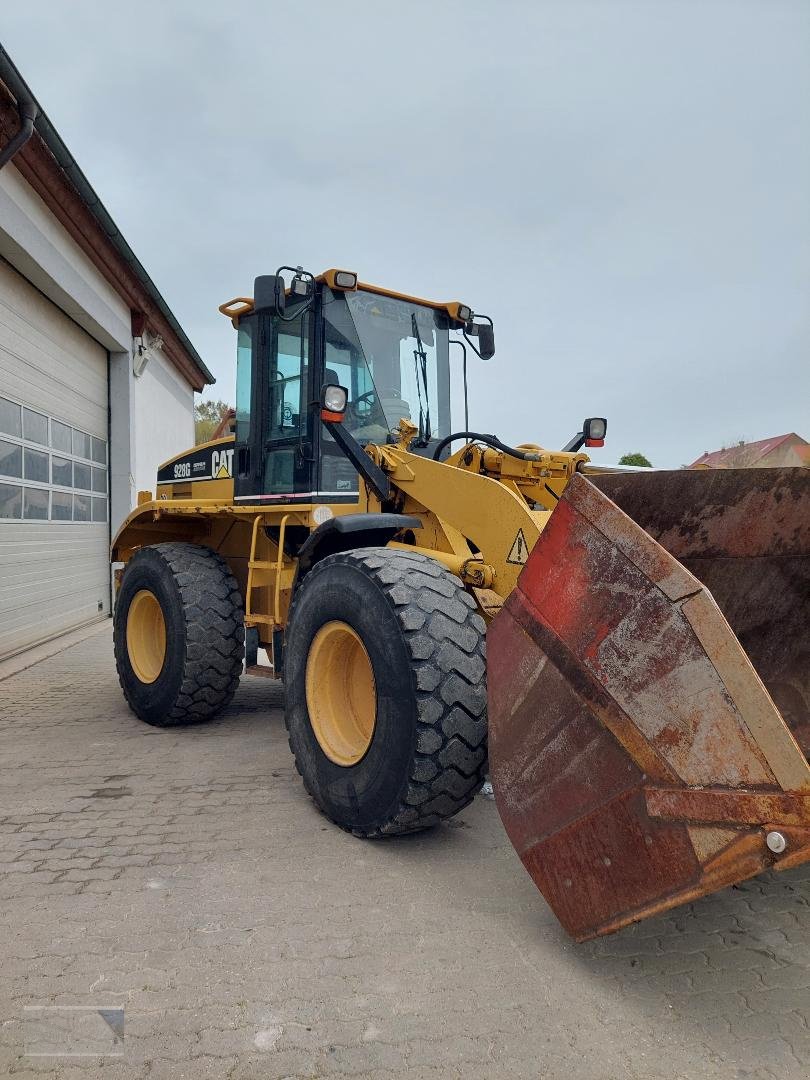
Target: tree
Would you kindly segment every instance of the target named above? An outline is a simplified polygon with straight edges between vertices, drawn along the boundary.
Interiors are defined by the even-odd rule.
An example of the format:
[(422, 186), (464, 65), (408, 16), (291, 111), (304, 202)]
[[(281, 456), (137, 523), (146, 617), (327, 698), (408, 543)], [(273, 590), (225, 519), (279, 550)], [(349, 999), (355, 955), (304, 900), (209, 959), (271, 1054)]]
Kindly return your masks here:
[(218, 426), (232, 407), (223, 401), (199, 400), (195, 404), (194, 412), (195, 422), (195, 441), (197, 445), (209, 441)]
[(636, 466), (652, 468), (652, 464), (645, 455), (638, 452), (624, 454), (619, 460), (620, 465)]

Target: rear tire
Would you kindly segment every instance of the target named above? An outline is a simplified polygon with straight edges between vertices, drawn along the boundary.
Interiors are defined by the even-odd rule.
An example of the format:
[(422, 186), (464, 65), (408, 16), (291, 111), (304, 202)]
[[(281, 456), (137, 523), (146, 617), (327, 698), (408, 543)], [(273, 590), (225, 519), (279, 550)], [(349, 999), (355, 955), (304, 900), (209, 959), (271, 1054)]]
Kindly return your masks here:
[[(453, 816), (470, 803), (483, 782), (487, 764), (486, 731), (485, 623), (458, 579), (432, 558), (397, 549), (365, 548), (329, 556), (311, 570), (296, 593), (290, 615), (285, 648), (286, 721), (290, 746), (307, 790), (321, 810), (340, 827), (361, 837), (378, 837), (421, 830)], [(347, 684), (342, 695), (333, 668), (325, 668), (319, 684), (329, 703), (351, 703), (368, 698), (363, 662), (348, 636), (354, 633), (370, 663), (377, 700), (369, 744), (354, 742), (362, 756), (351, 764), (338, 764), (339, 754), (324, 752), (345, 742), (324, 740), (320, 700), (311, 700), (316, 712), (314, 728), (307, 699), (307, 671), (311, 655), (317, 659), (323, 641), (339, 627), (334, 658), (348, 657), (344, 670), (355, 672), (356, 686)], [(355, 736), (369, 726), (351, 719), (345, 730)], [(310, 695), (318, 693), (310, 665)]]
[(202, 722), (211, 718), (231, 700), (239, 682), (244, 652), (244, 616), (241, 592), (225, 561), (211, 549), (190, 543), (167, 543), (140, 548), (127, 565), (115, 604), (114, 625), (114, 648), (119, 680), (128, 704), (138, 717), (151, 725), (165, 727)]

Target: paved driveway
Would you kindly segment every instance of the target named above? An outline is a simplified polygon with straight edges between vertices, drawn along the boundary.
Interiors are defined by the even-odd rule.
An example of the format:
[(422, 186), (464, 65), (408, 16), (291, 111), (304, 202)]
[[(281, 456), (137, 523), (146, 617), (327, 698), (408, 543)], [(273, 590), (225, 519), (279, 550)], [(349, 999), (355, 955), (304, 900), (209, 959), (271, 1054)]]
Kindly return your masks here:
[[(269, 1078), (289, 1076), (617, 1078), (806, 1078), (810, 1067), (810, 868), (757, 880), (593, 944), (575, 947), (562, 933), (505, 839), (493, 802), (479, 799), (452, 824), (414, 838), (372, 843), (345, 836), (320, 816), (301, 789), (284, 738), (280, 688), (265, 680), (245, 678), (228, 713), (206, 727), (171, 731), (152, 730), (129, 714), (118, 689), (107, 630), (0, 684), (0, 958), (0, 1070), (16, 1077), (48, 1073), (64, 1078)], [(103, 1007), (115, 1058), (36, 1057), (31, 1054), (67, 1047), (99, 1049), (104, 1036), (78, 1024), (94, 1011), (36, 1009), (44, 1005)], [(115, 1042), (120, 1005), (125, 1009), (125, 1040)]]

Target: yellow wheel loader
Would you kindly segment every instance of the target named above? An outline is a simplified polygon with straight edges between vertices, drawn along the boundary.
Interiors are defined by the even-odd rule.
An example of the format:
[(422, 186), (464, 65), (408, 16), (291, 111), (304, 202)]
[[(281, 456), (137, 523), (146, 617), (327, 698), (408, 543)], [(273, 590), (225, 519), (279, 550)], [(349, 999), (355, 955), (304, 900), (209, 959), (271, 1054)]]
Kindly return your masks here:
[(582, 447), (603, 442), (607, 422), (592, 417), (563, 451), (503, 444), (496, 436), (452, 428), (453, 341), (487, 358), (495, 351), (492, 321), (460, 303), (431, 302), (358, 282), (355, 273), (333, 269), (318, 276), (284, 267), (255, 281), (254, 295), (221, 306), (238, 333), (235, 432), (177, 456), (158, 469), (156, 497), (145, 491), (113, 542), (117, 587), (114, 636), (119, 679), (132, 710), (147, 723), (166, 726), (207, 720), (231, 700), (243, 668), (246, 634), (268, 651), (271, 675), (284, 679), (289, 743), (306, 787), (320, 809), (340, 827), (360, 837), (382, 837), (431, 827), (467, 806), (480, 788), (489, 762), (499, 813), (521, 860), (567, 930), (579, 940), (607, 932), (771, 868), (787, 868), (810, 858), (810, 699), (807, 626), (810, 595), (810, 471), (801, 469), (699, 472), (622, 472), (593, 466)]

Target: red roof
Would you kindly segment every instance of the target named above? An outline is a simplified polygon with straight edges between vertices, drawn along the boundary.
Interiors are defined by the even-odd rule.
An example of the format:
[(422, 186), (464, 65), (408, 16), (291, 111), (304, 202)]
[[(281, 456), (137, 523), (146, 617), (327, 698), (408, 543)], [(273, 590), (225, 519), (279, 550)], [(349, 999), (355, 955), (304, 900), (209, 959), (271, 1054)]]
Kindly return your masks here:
[(749, 443), (740, 444), (712, 452), (705, 452), (688, 467), (693, 468), (700, 465), (716, 468), (735, 462), (739, 463), (739, 459), (743, 455), (747, 466), (760, 461), (787, 440), (800, 438), (794, 433), (788, 433), (784, 435)]

